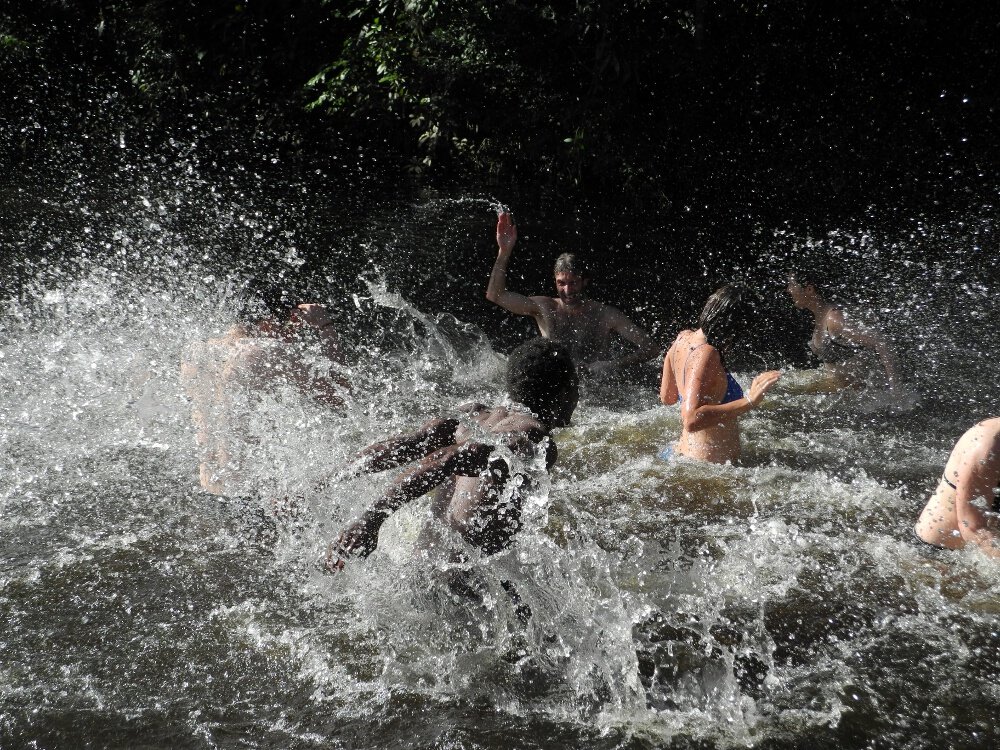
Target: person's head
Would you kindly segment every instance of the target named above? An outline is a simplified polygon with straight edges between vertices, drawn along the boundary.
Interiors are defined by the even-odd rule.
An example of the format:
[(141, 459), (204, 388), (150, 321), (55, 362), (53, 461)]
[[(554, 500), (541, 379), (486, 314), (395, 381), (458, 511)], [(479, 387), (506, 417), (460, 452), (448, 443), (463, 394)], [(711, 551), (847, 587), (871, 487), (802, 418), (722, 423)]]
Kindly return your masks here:
[(238, 317), (240, 321), (252, 326), (259, 326), (266, 323), (281, 324), (289, 322), (297, 305), (297, 301), (289, 290), (283, 286), (271, 283), (263, 283), (255, 280), (248, 283), (241, 301), (241, 305)]
[(824, 301), (823, 285), (815, 275), (799, 271), (793, 271), (788, 274), (787, 290), (795, 306), (800, 309), (813, 308)]
[(568, 348), (564, 345), (538, 336), (518, 346), (509, 356), (506, 374), (506, 386), (511, 399), (531, 409), (541, 421), (550, 426), (557, 427), (568, 425), (579, 398), (577, 371)]
[(708, 299), (697, 321), (697, 328), (701, 329), (710, 343), (722, 353), (729, 348), (739, 336), (745, 334), (752, 323), (750, 307), (745, 298), (746, 294), (744, 288), (735, 284), (727, 284), (714, 292)]
[(564, 301), (572, 302), (583, 298), (585, 290), (590, 278), (589, 272), (583, 260), (571, 253), (563, 253), (557, 258), (554, 268), (555, 283), (558, 296)]

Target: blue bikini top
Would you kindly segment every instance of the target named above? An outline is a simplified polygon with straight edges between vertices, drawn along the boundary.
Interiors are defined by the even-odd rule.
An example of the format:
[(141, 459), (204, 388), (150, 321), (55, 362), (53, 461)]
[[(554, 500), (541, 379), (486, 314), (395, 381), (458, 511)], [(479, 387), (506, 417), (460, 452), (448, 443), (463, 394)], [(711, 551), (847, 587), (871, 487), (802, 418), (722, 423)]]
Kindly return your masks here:
[[(744, 398), (744, 393), (742, 387), (732, 375), (726, 372), (727, 382), (727, 390), (720, 404), (726, 404)], [(683, 383), (686, 378), (686, 365), (688, 359), (695, 350), (705, 344), (701, 344), (689, 350), (688, 354), (682, 367), (681, 376), (683, 390)], [(678, 396), (678, 402), (684, 401), (680, 394)]]

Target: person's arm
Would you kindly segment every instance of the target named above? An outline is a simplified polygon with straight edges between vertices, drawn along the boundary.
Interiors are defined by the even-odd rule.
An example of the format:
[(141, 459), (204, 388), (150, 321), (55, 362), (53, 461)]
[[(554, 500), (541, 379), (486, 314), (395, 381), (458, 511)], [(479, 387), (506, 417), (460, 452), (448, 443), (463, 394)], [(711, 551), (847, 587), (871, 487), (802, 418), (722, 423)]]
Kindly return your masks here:
[(713, 382), (725, 373), (721, 363), (721, 357), (716, 349), (705, 347), (709, 351), (694, 354), (693, 367), (687, 380), (681, 412), (684, 429), (688, 431), (696, 431), (714, 425), (720, 417), (738, 417), (759, 406), (768, 390), (774, 385), (781, 376), (781, 371), (767, 371), (756, 376), (752, 382), (749, 393), (742, 398), (725, 404), (703, 403), (703, 395)]
[[(460, 446), (452, 445), (439, 449), (424, 457), (414, 468), (397, 478), (377, 501), (355, 521), (345, 528), (328, 550), (326, 567), (333, 572), (341, 570), (349, 557), (367, 557), (376, 549), (380, 527), (391, 514), (407, 503), (426, 494), (453, 475), (468, 476), (478, 476), (488, 469), (495, 470), (489, 460), (496, 447), (481, 443), (468, 443)], [(499, 464), (507, 464), (495, 461), (497, 472), (503, 471)]]
[(677, 403), (679, 395), (677, 380), (672, 366), (671, 355), (676, 345), (676, 340), (668, 350), (664, 357), (662, 370), (659, 397), (662, 404), (669, 405), (673, 405)]
[(422, 458), (454, 442), (459, 423), (457, 418), (435, 418), (425, 423), (415, 431), (372, 444), (361, 451), (351, 460), (343, 476), (356, 476), (380, 472), (400, 466), (418, 458)]
[(622, 370), (644, 363), (656, 356), (657, 348), (655, 344), (648, 334), (619, 309), (605, 305), (603, 314), (607, 316), (608, 329), (635, 345), (636, 350), (616, 360), (604, 362), (593, 362), (588, 367), (592, 374), (598, 375), (603, 374), (600, 370)]
[[(322, 355), (333, 365), (343, 364), (336, 326), (331, 316), (324, 305), (313, 303), (299, 304), (291, 315), (292, 322), (300, 321), (310, 326), (314, 331), (320, 345)], [(321, 402), (336, 407), (342, 406), (344, 402), (342, 391), (350, 391), (350, 383), (343, 376), (330, 372), (318, 376), (304, 367), (293, 369), (292, 374), (293, 378), (302, 390), (308, 392)]]
[(827, 329), (832, 336), (840, 338), (855, 346), (865, 348), (875, 352), (882, 365), (891, 388), (896, 388), (901, 385), (898, 364), (894, 353), (884, 337), (859, 325), (847, 320), (843, 312), (839, 310), (834, 310), (829, 314)]
[(333, 363), (342, 363), (339, 341), (334, 321), (324, 305), (313, 303), (299, 304), (292, 314), (292, 322), (300, 320), (315, 329), (322, 348), (323, 355)]
[(537, 318), (542, 314), (538, 304), (533, 298), (508, 290), (506, 284), (507, 269), (517, 237), (517, 231), (511, 215), (505, 211), (498, 216), (497, 231), (497, 239), (499, 251), (491, 273), (485, 297), (490, 301), (517, 315), (529, 315)]
[(994, 489), (1000, 477), (1000, 449), (995, 439), (981, 436), (972, 442), (970, 449), (963, 455), (956, 472), (956, 494), (955, 498), (958, 527), (964, 543), (977, 546), (989, 558), (1000, 559), (1000, 531), (996, 517), (986, 512), (992, 502)]

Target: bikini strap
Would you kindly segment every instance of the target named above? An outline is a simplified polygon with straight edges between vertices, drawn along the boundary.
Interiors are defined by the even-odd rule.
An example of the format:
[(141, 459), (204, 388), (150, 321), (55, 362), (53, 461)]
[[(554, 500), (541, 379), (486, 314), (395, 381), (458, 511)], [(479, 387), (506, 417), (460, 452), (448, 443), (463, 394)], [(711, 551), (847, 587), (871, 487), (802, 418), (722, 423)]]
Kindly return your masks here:
[(695, 346), (690, 348), (688, 352), (682, 365), (681, 374), (681, 384), (682, 390), (686, 379), (686, 366), (692, 353), (699, 348), (707, 344), (707, 342), (703, 342)]

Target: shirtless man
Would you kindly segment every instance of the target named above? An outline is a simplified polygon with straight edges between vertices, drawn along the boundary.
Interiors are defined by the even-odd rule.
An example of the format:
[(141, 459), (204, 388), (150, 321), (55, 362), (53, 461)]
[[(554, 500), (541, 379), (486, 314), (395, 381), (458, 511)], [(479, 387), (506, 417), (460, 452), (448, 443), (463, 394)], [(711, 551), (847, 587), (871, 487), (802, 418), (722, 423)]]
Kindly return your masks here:
[(286, 304), (273, 300), (256, 300), (243, 315), (243, 319), (217, 338), (191, 344), (186, 350), (181, 367), (181, 381), (192, 403), (192, 416), (201, 453), (199, 475), (201, 486), (213, 495), (252, 494), (254, 487), (245, 486), (244, 465), (262, 441), (254, 433), (253, 421), (259, 409), (261, 396), (283, 385), (291, 386), (330, 406), (341, 406), (346, 382), (330, 375), (330, 366), (340, 361), (337, 336), (330, 316), (321, 304)]
[(341, 570), (349, 557), (366, 557), (377, 548), (380, 525), (397, 509), (434, 489), (430, 507), (436, 521), (488, 556), (508, 547), (521, 527), (521, 507), (531, 483), (528, 474), (513, 474), (521, 480), (510, 482), (512, 470), (536, 460), (548, 470), (556, 461), (557, 450), (549, 431), (568, 424), (578, 400), (577, 373), (566, 347), (538, 337), (519, 346), (508, 358), (506, 381), (510, 402), (490, 408), (478, 403), (459, 408), (460, 418), (436, 418), (414, 432), (379, 442), (361, 451), (345, 472), (346, 477), (389, 470), (419, 459), (415, 466), (393, 481), (379, 500), (341, 533), (328, 552), (327, 567), (332, 571)]
[[(572, 254), (563, 254), (557, 259), (554, 270), (557, 297), (539, 296), (528, 297), (507, 289), (506, 282), (507, 269), (517, 237), (517, 230), (510, 213), (502, 212), (499, 216), (497, 227), (498, 256), (492, 270), (486, 294), (487, 299), (515, 314), (533, 316), (542, 336), (567, 345), (574, 360), (587, 374), (600, 377), (622, 372), (627, 368), (651, 360), (657, 353), (657, 348), (646, 332), (636, 325), (620, 309), (588, 299), (585, 295), (589, 277), (581, 262)], [(610, 348), (612, 332), (625, 339), (635, 346), (635, 351), (617, 360), (611, 360)]]
[(956, 444), (948, 460), (937, 488), (920, 515), (914, 530), (919, 539), (935, 547), (955, 550), (974, 545), (990, 558), (1000, 559), (1000, 518), (996, 515), (998, 499), (995, 494), (1000, 486), (1000, 416), (979, 423), (963, 434)]

